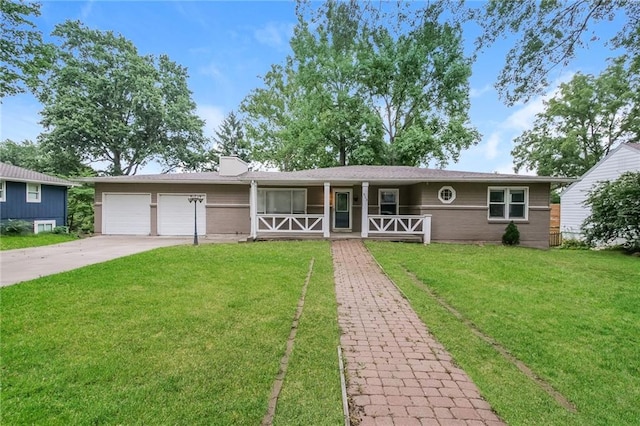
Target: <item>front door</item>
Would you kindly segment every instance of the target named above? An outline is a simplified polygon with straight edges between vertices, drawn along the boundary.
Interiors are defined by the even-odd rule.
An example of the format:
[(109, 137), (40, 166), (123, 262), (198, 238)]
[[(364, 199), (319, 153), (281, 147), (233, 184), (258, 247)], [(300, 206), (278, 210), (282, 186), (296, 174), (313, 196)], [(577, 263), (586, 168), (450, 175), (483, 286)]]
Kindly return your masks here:
[(352, 189), (336, 189), (334, 192), (334, 230), (351, 230), (351, 209)]

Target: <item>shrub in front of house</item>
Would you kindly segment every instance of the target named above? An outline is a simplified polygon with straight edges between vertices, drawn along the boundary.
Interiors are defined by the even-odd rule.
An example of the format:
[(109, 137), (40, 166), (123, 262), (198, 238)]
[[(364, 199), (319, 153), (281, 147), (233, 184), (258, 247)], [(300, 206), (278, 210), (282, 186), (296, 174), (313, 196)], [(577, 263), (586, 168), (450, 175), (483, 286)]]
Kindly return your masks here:
[(23, 235), (28, 234), (33, 232), (33, 224), (30, 222), (22, 220), (10, 219), (0, 225), (0, 235), (5, 235), (9, 236), (16, 235)]
[(510, 221), (505, 230), (505, 232), (502, 237), (502, 243), (505, 245), (518, 245), (520, 241), (520, 234), (518, 229), (514, 222)]

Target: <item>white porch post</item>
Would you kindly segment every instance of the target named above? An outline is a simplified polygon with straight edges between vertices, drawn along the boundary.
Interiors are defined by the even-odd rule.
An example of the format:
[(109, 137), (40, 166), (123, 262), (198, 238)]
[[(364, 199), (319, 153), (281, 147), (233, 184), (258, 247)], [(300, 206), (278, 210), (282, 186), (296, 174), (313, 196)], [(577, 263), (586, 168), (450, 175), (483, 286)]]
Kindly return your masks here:
[(255, 181), (251, 181), (250, 192), (250, 236), (253, 240), (257, 238), (257, 231), (258, 227), (257, 220), (257, 184)]
[(330, 238), (330, 183), (325, 181), (324, 186), (324, 207), (323, 230), (323, 234), (324, 238)]
[(431, 238), (431, 214), (425, 214), (423, 220), (423, 242), (426, 246), (426, 244), (430, 244)]
[(368, 198), (369, 182), (362, 182), (361, 211), (362, 209), (361, 216), (361, 238), (367, 238), (368, 236), (369, 225), (368, 220)]

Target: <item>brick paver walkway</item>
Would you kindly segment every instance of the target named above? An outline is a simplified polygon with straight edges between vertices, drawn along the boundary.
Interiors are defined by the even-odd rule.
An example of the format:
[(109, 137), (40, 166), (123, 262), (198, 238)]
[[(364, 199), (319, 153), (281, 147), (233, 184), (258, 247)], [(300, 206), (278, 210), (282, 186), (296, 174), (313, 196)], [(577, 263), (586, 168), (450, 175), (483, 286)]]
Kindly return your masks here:
[(430, 333), (394, 285), (382, 272), (360, 240), (333, 241), (332, 247), (340, 327), (342, 331), (341, 344), (346, 362), (348, 381), (347, 393), (351, 400), (352, 418), (359, 419), (361, 425), (503, 425), (487, 402), (481, 398), (477, 389), (465, 372), (452, 364), (451, 357)]

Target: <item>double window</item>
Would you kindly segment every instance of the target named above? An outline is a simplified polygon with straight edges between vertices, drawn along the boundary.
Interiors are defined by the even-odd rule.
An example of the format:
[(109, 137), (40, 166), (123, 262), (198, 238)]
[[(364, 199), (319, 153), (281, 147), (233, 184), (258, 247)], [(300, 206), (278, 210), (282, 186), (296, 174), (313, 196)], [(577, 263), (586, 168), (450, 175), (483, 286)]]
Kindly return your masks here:
[(56, 226), (56, 221), (54, 220), (37, 220), (35, 221), (34, 222), (34, 233), (48, 232), (52, 232), (53, 230)]
[(381, 215), (398, 215), (398, 209), (399, 189), (379, 189), (379, 210)]
[(490, 187), (488, 196), (489, 212), (489, 219), (522, 220), (528, 219), (528, 188), (522, 187), (508, 187), (504, 188)]
[(27, 183), (26, 186), (27, 196), (26, 201), (30, 203), (39, 203), (41, 200), (41, 186), (40, 184), (32, 183)]
[(260, 214), (306, 214), (306, 189), (281, 189), (258, 189), (258, 207), (257, 212)]

